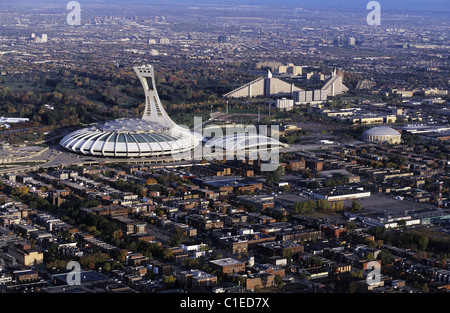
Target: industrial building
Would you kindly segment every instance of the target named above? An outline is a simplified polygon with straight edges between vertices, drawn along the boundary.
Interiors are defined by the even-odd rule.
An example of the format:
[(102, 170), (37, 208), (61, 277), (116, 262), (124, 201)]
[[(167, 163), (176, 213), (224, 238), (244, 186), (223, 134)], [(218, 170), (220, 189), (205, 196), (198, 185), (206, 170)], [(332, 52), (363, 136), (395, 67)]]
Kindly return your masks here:
[(339, 201), (353, 199), (358, 199), (372, 196), (370, 191), (366, 191), (361, 187), (353, 188), (349, 187), (337, 188), (330, 187), (328, 188), (323, 188), (317, 189), (313, 191), (310, 190), (302, 191), (306, 194), (312, 195), (311, 196), (316, 199), (322, 199), (330, 201)]

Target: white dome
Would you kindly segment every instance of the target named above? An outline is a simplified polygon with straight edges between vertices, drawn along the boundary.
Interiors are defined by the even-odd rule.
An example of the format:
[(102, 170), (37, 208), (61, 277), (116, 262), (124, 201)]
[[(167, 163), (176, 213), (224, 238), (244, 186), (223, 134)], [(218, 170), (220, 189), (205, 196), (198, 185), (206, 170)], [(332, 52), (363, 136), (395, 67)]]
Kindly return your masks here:
[(365, 131), (363, 134), (364, 135), (387, 136), (395, 136), (400, 135), (400, 133), (394, 129), (386, 126), (377, 126), (379, 127), (374, 127)]
[(136, 119), (123, 119), (117, 124), (110, 122), (78, 130), (71, 133), (64, 137), (60, 142), (62, 146), (74, 152), (87, 155), (113, 157), (142, 157), (168, 155), (180, 153), (188, 151), (196, 147), (200, 143), (191, 133), (178, 128), (176, 132), (172, 129), (167, 129), (149, 130), (156, 127), (153, 125), (144, 125), (149, 122), (138, 119), (139, 123), (133, 124)]
[(379, 127), (374, 127), (367, 130), (363, 132), (362, 137), (363, 140), (374, 142), (383, 143), (391, 143), (395, 144), (400, 143), (401, 139), (401, 135), (399, 132), (392, 128), (385, 126), (377, 126)]
[(142, 157), (172, 155), (189, 151), (196, 147), (200, 142), (190, 131), (183, 129), (174, 123), (167, 114), (159, 99), (155, 86), (154, 69), (150, 64), (149, 66), (135, 67), (134, 69), (140, 80), (144, 89), (146, 103), (144, 113), (142, 118), (124, 118), (93, 125), (73, 132), (65, 136), (60, 142), (63, 147), (73, 152), (80, 153), (86, 155), (110, 157)]

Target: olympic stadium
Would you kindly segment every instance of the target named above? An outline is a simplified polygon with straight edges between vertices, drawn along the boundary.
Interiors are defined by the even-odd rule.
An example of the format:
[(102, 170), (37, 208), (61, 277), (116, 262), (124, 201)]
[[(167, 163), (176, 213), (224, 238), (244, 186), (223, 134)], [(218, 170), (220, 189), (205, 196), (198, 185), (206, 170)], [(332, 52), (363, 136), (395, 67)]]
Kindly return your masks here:
[[(169, 117), (161, 103), (155, 86), (154, 68), (151, 64), (134, 68), (144, 89), (145, 97), (145, 108), (142, 118), (123, 118), (96, 124), (70, 133), (60, 141), (60, 145), (71, 152), (89, 156), (126, 158), (131, 157), (153, 157), (173, 155), (189, 152), (202, 143), (202, 136), (179, 126)], [(268, 142), (276, 146), (284, 146), (279, 141), (263, 136), (252, 136), (249, 145), (248, 137), (238, 145), (247, 149), (257, 148), (253, 142)], [(215, 143), (228, 147), (226, 136)], [(233, 145), (237, 143), (235, 138), (229, 138)]]

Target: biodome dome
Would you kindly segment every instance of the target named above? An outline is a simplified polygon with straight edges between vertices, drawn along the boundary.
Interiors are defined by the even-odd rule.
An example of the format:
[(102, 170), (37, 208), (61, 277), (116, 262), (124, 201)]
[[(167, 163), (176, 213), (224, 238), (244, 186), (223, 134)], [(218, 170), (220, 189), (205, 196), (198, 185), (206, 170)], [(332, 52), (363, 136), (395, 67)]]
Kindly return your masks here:
[(144, 89), (146, 102), (144, 112), (142, 118), (125, 118), (108, 121), (104, 123), (94, 124), (89, 127), (74, 131), (65, 136), (60, 142), (63, 147), (73, 152), (87, 155), (109, 157), (138, 157), (161, 156), (181, 153), (192, 150), (201, 142), (188, 130), (186, 130), (174, 123), (167, 114), (161, 103), (155, 87), (154, 70), (153, 66), (147, 65), (148, 66), (136, 67), (134, 69), (140, 80)]
[(374, 127), (367, 130), (363, 132), (362, 137), (363, 140), (368, 141), (381, 143), (385, 143), (396, 144), (401, 142), (401, 135), (399, 132), (392, 128), (385, 126), (377, 126), (379, 127)]

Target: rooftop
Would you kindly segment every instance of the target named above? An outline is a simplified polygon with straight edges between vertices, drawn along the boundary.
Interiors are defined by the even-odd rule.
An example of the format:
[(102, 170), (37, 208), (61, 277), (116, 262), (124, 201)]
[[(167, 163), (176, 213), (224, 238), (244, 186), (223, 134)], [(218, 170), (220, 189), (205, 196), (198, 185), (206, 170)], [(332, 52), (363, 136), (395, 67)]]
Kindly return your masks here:
[(363, 135), (382, 136), (396, 136), (400, 135), (400, 133), (394, 129), (386, 126), (377, 126), (364, 131)]
[(235, 265), (244, 263), (246, 262), (238, 260), (231, 258), (222, 258), (224, 259), (219, 259), (210, 261), (210, 263), (212, 263), (219, 266), (224, 266)]

